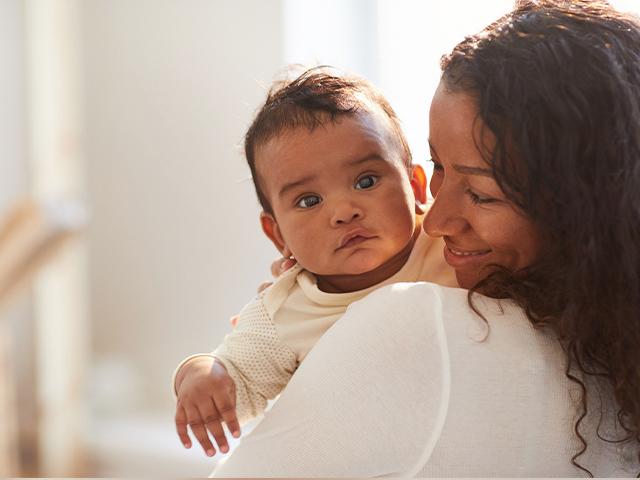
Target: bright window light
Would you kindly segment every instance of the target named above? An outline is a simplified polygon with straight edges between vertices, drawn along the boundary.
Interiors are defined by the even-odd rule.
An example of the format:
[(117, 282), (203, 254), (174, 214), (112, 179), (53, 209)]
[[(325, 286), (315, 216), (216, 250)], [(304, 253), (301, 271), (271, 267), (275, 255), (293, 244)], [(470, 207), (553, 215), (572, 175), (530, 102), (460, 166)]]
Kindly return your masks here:
[[(284, 59), (286, 63), (330, 64), (367, 77), (382, 89), (402, 121), (415, 161), (424, 164), (429, 158), (427, 142), (428, 132), (428, 108), (440, 76), (439, 62), (442, 55), (447, 53), (467, 35), (473, 34), (512, 9), (514, 0), (460, 0), (453, 2), (440, 2), (420, 0), (327, 0), (320, 5), (314, 0), (284, 0)], [(640, 13), (640, 0), (610, 0), (619, 10)]]

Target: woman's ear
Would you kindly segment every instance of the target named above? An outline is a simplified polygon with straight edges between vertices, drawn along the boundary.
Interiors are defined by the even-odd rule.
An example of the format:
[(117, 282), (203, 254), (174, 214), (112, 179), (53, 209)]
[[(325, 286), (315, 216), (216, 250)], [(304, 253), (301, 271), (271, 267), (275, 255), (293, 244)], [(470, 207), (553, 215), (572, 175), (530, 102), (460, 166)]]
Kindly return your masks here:
[(416, 164), (412, 166), (411, 177), (411, 184), (414, 194), (416, 203), (415, 208), (415, 214), (423, 214), (426, 212), (427, 196), (426, 190), (427, 188), (427, 179), (426, 174), (422, 166)]
[(273, 215), (263, 211), (260, 215), (260, 222), (264, 233), (269, 238), (280, 253), (285, 257), (290, 257), (291, 253), (286, 244), (282, 236), (278, 225)]

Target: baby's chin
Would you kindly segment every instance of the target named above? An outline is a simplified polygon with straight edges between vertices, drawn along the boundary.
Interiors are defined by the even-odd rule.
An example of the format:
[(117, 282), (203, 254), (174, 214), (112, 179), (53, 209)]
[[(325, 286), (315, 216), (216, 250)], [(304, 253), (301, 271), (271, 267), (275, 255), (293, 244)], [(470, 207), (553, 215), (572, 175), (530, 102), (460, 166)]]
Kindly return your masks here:
[(364, 275), (375, 272), (380, 267), (385, 264), (385, 260), (377, 258), (360, 258), (356, 259), (349, 259), (346, 261), (333, 266), (324, 266), (315, 271), (311, 268), (306, 269), (317, 275), (330, 276), (353, 276)]

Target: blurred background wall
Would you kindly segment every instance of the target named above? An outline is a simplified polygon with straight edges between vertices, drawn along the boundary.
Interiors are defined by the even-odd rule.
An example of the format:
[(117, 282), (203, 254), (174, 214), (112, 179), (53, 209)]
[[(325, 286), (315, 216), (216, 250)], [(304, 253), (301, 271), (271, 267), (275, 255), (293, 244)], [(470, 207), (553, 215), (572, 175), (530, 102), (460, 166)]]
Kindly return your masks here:
[[(95, 430), (106, 434), (94, 437), (99, 464), (112, 475), (144, 474), (153, 460), (155, 472), (200, 475), (208, 473), (211, 464), (197, 448), (187, 457), (173, 431), (173, 399), (170, 387), (171, 371), (182, 358), (191, 353), (211, 350), (229, 328), (228, 319), (254, 294), (258, 280), (265, 278), (274, 250), (261, 238), (253, 189), (240, 149), (242, 135), (274, 72), (282, 66), (282, 25), (281, 2), (189, 0), (93, 0), (82, 5), (83, 27), (87, 178), (92, 220), (88, 239), (90, 251), (90, 285), (93, 357), (88, 384), (95, 413)], [(188, 463), (194, 457), (200, 460), (190, 471)]]
[[(0, 452), (4, 441), (10, 446), (1, 474), (17, 476), (206, 476), (214, 464), (196, 447), (184, 451), (174, 432), (170, 378), (175, 365), (188, 354), (211, 350), (230, 328), (228, 322), (269, 275), (269, 264), (277, 254), (258, 228), (259, 209), (241, 149), (244, 134), (271, 81), (287, 63), (328, 63), (368, 77), (383, 89), (402, 118), (416, 160), (427, 160), (427, 108), (438, 79), (438, 59), (465, 35), (476, 31), (509, 9), (511, 0), (441, 2), (373, 0), (139, 0), (0, 0), (0, 220), (20, 197), (67, 196), (84, 206), (90, 217), (82, 234), (40, 272), (33, 282), (0, 311), (0, 381), (0, 404), (11, 408), (0, 423)], [(622, 8), (640, 10), (634, 0), (617, 1)]]
[[(4, 216), (11, 204), (28, 190), (26, 154), (26, 108), (24, 54), (24, 43), (25, 37), (22, 7), (19, 1), (0, 1), (0, 106), (0, 195), (0, 219)], [(0, 445), (0, 460), (0, 474), (6, 475), (17, 470), (18, 461), (17, 413), (14, 408), (16, 400), (18, 366), (14, 360), (13, 345), (19, 340), (27, 350), (31, 315), (29, 300), (24, 296), (4, 309), (0, 318), (0, 410), (12, 410), (12, 414), (0, 418)], [(7, 466), (1, 469), (3, 463)]]
[(25, 81), (24, 60), (24, 26), (21, 2), (15, 0), (11, 1), (3, 0), (0, 4), (0, 102), (3, 107), (0, 111), (0, 130), (2, 134), (0, 146), (0, 209), (4, 210), (10, 202), (26, 190), (27, 180), (27, 169), (24, 161), (26, 141), (25, 96), (24, 85)]
[[(205, 348), (228, 327), (228, 320), (253, 290), (250, 280), (265, 276), (265, 262), (274, 255), (267, 242), (255, 241), (262, 237), (256, 219), (256, 202), (240, 148), (243, 132), (270, 76), (281, 64), (280, 16), (277, 3), (246, 0), (230, 2), (190, 1), (187, 9), (182, 1), (135, 0), (93, 0), (84, 7), (85, 90), (87, 178), (92, 216), (90, 235), (92, 317), (95, 323), (93, 347), (97, 364), (108, 374), (109, 368), (127, 367), (136, 382), (120, 384), (105, 408), (127, 403), (153, 410), (172, 406), (166, 375), (184, 353)], [(135, 394), (124, 400), (124, 394)]]

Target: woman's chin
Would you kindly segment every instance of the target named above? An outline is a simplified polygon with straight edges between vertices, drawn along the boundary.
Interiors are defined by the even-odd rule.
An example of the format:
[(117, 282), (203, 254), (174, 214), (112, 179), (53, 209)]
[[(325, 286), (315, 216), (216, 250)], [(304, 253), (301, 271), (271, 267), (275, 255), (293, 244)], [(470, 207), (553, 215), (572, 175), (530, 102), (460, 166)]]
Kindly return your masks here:
[(477, 271), (473, 270), (474, 271), (456, 269), (455, 272), (456, 278), (458, 282), (459, 287), (465, 289), (469, 289), (475, 286), (481, 278), (479, 276)]

